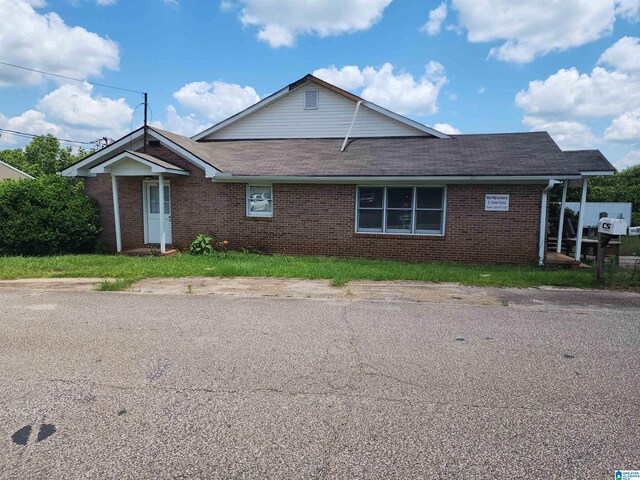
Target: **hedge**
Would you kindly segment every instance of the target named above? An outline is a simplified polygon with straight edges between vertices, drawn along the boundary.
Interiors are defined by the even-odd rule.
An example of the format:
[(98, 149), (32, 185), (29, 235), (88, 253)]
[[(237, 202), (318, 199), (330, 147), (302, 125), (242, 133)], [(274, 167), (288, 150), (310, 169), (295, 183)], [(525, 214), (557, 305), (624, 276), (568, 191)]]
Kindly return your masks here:
[(47, 255), (69, 253), (85, 253), (94, 251), (96, 238), (100, 230), (98, 223), (98, 205), (84, 193), (82, 182), (53, 175), (46, 175), (33, 179), (0, 181), (0, 255)]

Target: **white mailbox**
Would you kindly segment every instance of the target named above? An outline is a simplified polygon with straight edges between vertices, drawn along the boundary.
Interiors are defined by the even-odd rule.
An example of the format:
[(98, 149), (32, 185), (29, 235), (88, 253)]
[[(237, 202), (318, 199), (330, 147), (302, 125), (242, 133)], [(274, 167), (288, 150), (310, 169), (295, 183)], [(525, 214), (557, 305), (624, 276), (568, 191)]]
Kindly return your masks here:
[(628, 226), (627, 222), (623, 219), (616, 219), (605, 217), (600, 219), (598, 228), (598, 232), (613, 235), (626, 235)]
[(628, 234), (632, 236), (640, 236), (640, 226), (636, 227), (629, 227), (629, 229)]

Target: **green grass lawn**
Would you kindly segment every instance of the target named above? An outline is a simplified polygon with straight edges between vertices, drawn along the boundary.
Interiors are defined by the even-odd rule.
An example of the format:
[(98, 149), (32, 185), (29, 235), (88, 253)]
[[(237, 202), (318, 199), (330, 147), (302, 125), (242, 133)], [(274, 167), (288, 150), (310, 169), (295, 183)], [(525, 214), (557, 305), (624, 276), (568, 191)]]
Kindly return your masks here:
[(224, 256), (193, 256), (184, 254), (171, 257), (136, 257), (101, 255), (73, 255), (42, 257), (0, 257), (0, 279), (59, 277), (105, 277), (118, 279), (118, 285), (103, 284), (102, 289), (122, 289), (140, 279), (156, 277), (179, 277), (202, 276), (233, 277), (237, 276), (321, 279), (332, 279), (332, 284), (338, 286), (352, 280), (403, 280), (437, 282), (458, 282), (465, 285), (522, 287), (548, 286), (595, 287), (593, 270), (563, 270), (547, 271), (534, 267), (526, 267), (487, 265), (467, 265), (434, 262), (413, 264), (397, 261), (273, 255), (269, 256), (244, 253), (229, 253)]

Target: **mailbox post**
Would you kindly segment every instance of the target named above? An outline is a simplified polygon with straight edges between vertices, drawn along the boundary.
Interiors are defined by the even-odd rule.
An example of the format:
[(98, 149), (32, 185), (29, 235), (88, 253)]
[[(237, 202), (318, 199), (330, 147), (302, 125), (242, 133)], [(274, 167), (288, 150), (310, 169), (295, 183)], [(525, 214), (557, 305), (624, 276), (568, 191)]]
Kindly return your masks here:
[(611, 240), (617, 236), (627, 234), (627, 229), (628, 225), (626, 221), (622, 219), (614, 219), (606, 217), (600, 219), (598, 227), (598, 240), (596, 279), (602, 281), (604, 273), (604, 268), (606, 248)]

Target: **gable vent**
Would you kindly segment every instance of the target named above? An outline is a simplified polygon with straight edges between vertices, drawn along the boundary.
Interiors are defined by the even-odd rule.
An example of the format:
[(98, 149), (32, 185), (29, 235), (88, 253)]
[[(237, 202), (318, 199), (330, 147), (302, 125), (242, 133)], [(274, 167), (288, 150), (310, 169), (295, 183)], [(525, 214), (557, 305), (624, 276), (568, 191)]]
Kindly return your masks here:
[(305, 90), (304, 95), (304, 109), (318, 109), (318, 95), (319, 94), (318, 90)]

